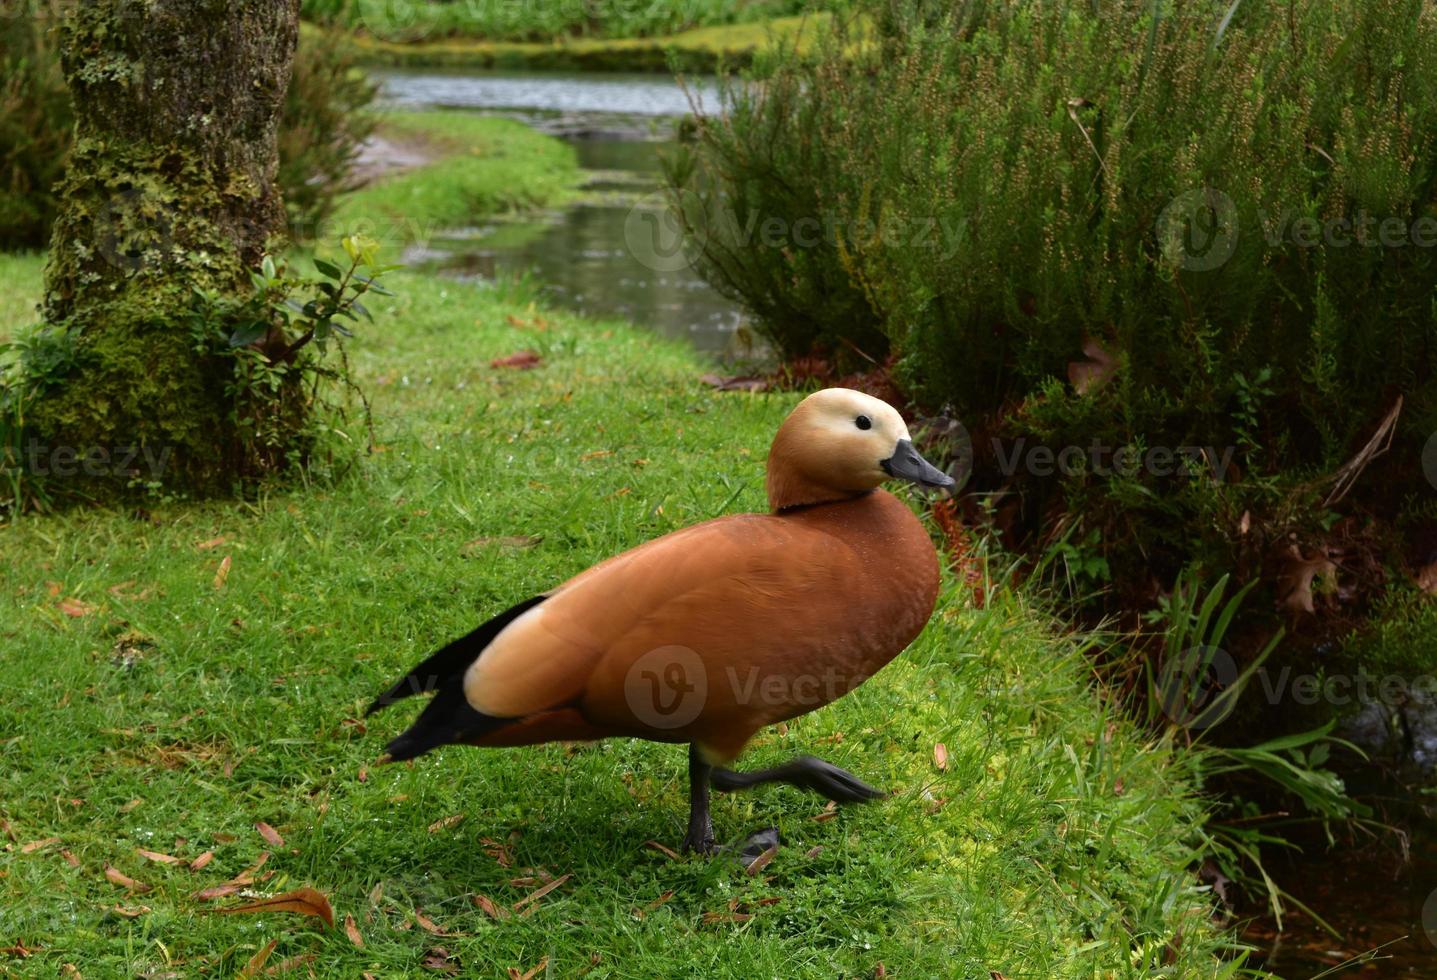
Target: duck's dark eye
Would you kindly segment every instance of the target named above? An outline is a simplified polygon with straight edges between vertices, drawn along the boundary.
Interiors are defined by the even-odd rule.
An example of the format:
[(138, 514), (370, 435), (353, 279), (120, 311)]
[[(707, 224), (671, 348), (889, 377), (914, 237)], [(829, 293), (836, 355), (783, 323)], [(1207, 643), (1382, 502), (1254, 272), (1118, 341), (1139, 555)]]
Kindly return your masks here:
[(856, 418), (855, 423), (858, 429), (863, 430), (867, 430), (871, 429), (872, 425), (871, 419), (865, 415), (861, 415)]

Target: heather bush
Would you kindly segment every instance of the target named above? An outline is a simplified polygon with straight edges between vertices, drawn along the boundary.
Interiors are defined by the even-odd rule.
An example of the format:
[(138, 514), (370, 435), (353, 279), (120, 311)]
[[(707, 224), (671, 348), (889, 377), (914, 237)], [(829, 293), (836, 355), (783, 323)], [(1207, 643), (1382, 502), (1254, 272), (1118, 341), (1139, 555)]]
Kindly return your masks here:
[[(820, 350), (845, 367), (890, 357), (894, 376), (919, 405), (946, 409), (967, 427), (974, 471), (968, 488), (1009, 542), (1041, 555), (1058, 547), (1112, 606), (1146, 608), (1190, 565), (1268, 581), (1267, 597), (1293, 616), (1342, 619), (1390, 580), (1432, 560), (1434, 512), (1420, 457), (1437, 416), (1437, 8), (1420, 0), (1380, 0), (1352, 5), (1305, 0), (1282, 4), (1100, 0), (1085, 4), (892, 1), (834, 25), (816, 59), (774, 59), (729, 86), (730, 109), (702, 121), (696, 147), (673, 162), (670, 175), (703, 273), (754, 311), (771, 341), (789, 358)], [(1033, 461), (1036, 450), (1069, 453), (1067, 465)], [(1331, 562), (1314, 583), (1310, 562)]]

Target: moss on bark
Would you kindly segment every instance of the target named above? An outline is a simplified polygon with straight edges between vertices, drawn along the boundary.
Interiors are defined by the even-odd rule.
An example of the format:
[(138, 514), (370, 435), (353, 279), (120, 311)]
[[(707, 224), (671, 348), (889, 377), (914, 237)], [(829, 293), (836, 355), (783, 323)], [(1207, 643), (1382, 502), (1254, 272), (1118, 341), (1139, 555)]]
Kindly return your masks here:
[(107, 449), (142, 445), (169, 452), (168, 486), (201, 492), (227, 488), (231, 447), (225, 386), (229, 366), (195, 352), (186, 314), (195, 289), (224, 292), (247, 288), (248, 271), (280, 243), (285, 211), (274, 181), (277, 166), (276, 130), (289, 81), (298, 28), (298, 0), (97, 0), (77, 7), (63, 28), (64, 66), (77, 111), (76, 141), (52, 238), (44, 309), (49, 331), (63, 334), (74, 355), (67, 376), (47, 384), (30, 409), (35, 438), (48, 445)]

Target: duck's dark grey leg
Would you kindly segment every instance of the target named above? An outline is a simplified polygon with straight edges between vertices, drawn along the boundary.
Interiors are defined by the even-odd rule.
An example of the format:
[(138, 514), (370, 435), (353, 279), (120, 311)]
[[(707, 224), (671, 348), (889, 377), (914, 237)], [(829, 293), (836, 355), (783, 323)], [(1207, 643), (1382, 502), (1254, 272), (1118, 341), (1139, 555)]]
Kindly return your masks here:
[(714, 791), (730, 792), (772, 782), (782, 782), (817, 793), (838, 802), (861, 802), (884, 797), (885, 793), (865, 783), (852, 774), (825, 761), (811, 756), (801, 756), (779, 767), (749, 772), (738, 772), (721, 768), (713, 769), (710, 778)]
[(688, 830), (681, 848), (684, 852), (693, 851), (706, 855), (712, 855), (716, 849), (709, 809), (709, 792), (712, 767), (701, 758), (697, 745), (691, 745), (689, 755), (690, 811)]

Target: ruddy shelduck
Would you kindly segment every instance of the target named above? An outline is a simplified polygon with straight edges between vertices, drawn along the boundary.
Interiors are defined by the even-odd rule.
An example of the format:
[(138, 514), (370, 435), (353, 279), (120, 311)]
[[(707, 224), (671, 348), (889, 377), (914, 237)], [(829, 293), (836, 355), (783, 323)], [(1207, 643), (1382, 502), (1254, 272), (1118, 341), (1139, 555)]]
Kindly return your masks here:
[(946, 490), (954, 481), (917, 454), (900, 413), (877, 397), (833, 387), (807, 396), (782, 423), (768, 455), (766, 487), (771, 513), (725, 516), (670, 533), (596, 565), (552, 590), (516, 605), (426, 659), (372, 703), (370, 713), (418, 691), (436, 694), (411, 727), (387, 745), (389, 760), (410, 760), (445, 743), (497, 747), (620, 736), (689, 744), (690, 817), (683, 848), (711, 854), (715, 847), (709, 811), (709, 790), (731, 791), (777, 780), (847, 803), (883, 795), (844, 770), (807, 755), (770, 771), (737, 772), (727, 768), (759, 729), (820, 708), (858, 686), (909, 645), (932, 614), (939, 586), (939, 564), (931, 538), (911, 508), (879, 487), (890, 478)]

